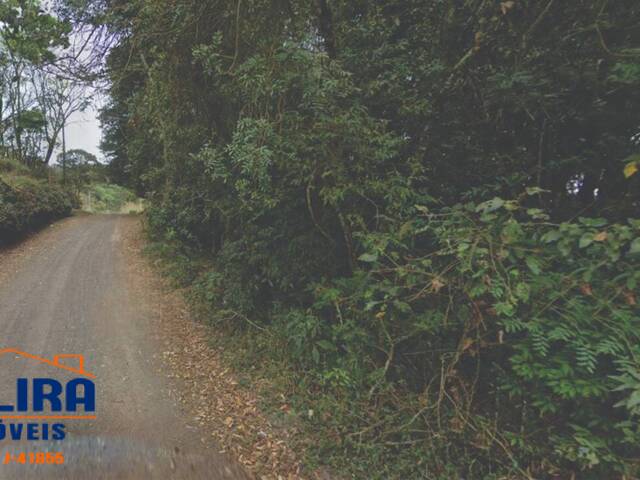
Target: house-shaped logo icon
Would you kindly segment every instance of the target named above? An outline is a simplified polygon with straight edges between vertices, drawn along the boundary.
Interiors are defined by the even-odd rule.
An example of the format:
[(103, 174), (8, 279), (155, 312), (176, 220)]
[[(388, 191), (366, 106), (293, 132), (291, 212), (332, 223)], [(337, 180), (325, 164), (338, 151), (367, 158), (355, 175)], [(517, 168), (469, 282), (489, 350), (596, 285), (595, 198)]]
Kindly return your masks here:
[[(16, 377), (15, 400), (4, 399), (0, 407), (0, 420), (41, 420), (45, 421), (56, 420), (95, 420), (96, 400), (94, 374), (85, 370), (84, 355), (59, 354), (50, 359), (30, 354), (14, 348), (0, 349), (0, 357), (10, 357), (27, 360), (32, 363), (55, 368), (61, 373), (73, 374), (74, 379), (62, 380), (45, 376), (40, 376), (33, 378)], [(10, 376), (12, 372), (8, 371), (6, 373)]]
[(86, 378), (95, 379), (95, 375), (85, 370), (84, 365), (84, 356), (77, 354), (64, 354), (56, 355), (51, 359), (44, 358), (37, 356), (12, 348), (8, 348), (0, 350), (0, 357), (6, 354), (12, 354), (17, 357), (21, 357), (32, 360), (67, 371)]

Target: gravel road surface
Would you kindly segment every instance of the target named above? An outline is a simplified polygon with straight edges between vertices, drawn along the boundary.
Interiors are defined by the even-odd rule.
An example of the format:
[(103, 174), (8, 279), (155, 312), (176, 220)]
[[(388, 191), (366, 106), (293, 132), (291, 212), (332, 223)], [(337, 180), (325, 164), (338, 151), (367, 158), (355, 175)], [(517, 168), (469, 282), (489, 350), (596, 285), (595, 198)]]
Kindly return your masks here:
[[(139, 220), (132, 216), (104, 215), (74, 217), (55, 224), (18, 245), (0, 252), (0, 349), (16, 349), (46, 359), (62, 354), (84, 354), (84, 370), (96, 375), (97, 407), (96, 420), (65, 420), (66, 438), (61, 441), (14, 441), (8, 438), (8, 425), (21, 421), (5, 418), (6, 436), (0, 443), (0, 479), (26, 478), (95, 479), (109, 478), (136, 479), (154, 478), (171, 479), (238, 479), (249, 478), (236, 463), (217, 453), (217, 448), (202, 438), (197, 425), (182, 410), (175, 398), (175, 391), (181, 387), (162, 374), (161, 343), (153, 327), (153, 304), (132, 268), (123, 238), (123, 232), (138, 227)], [(0, 355), (0, 404), (15, 403), (17, 378), (54, 377), (62, 382), (77, 377), (74, 373), (11, 352)], [(65, 465), (23, 465), (15, 462), (3, 463), (7, 452), (13, 454), (48, 451), (64, 453)], [(70, 367), (77, 367), (77, 358), (64, 359)]]

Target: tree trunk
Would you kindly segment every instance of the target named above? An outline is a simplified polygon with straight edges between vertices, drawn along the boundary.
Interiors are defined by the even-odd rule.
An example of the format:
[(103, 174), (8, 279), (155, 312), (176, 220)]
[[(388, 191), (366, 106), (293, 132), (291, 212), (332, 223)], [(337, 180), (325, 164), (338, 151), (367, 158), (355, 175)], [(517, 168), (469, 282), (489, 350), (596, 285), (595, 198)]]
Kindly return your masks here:
[(317, 0), (319, 20), (319, 31), (323, 39), (326, 51), (329, 58), (334, 59), (336, 56), (336, 49), (335, 36), (333, 26), (333, 16), (326, 0)]
[(63, 151), (62, 154), (62, 160), (63, 180), (63, 184), (66, 184), (66, 141), (65, 130), (65, 126), (63, 123), (62, 132), (62, 147)]
[(52, 137), (52, 138), (47, 139), (47, 145), (48, 143), (47, 149), (44, 160), (44, 165), (49, 165), (53, 152), (55, 148), (55, 144), (59, 131), (55, 131)]

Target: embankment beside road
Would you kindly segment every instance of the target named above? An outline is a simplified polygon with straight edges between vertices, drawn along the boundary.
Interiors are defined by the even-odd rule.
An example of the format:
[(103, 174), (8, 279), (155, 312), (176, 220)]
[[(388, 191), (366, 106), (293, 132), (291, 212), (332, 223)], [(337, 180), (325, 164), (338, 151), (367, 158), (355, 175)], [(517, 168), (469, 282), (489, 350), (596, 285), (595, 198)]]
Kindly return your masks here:
[(15, 176), (0, 176), (0, 244), (10, 242), (29, 232), (41, 227), (54, 220), (70, 215), (75, 205), (75, 197), (57, 184), (21, 175)]

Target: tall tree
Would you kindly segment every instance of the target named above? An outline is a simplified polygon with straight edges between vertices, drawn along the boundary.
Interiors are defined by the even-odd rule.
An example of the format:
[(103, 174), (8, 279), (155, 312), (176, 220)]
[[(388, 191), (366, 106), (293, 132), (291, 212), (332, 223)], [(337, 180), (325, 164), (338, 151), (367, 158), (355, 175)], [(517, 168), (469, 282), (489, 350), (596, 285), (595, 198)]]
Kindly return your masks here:
[(23, 161), (28, 161), (23, 136), (25, 132), (37, 133), (44, 125), (43, 112), (34, 109), (34, 96), (27, 77), (32, 67), (42, 66), (55, 60), (54, 49), (68, 45), (69, 24), (60, 21), (43, 10), (38, 0), (7, 0), (0, 3), (0, 67), (4, 73), (2, 95), (9, 108), (9, 116), (0, 120), (3, 127), (1, 133), (4, 140), (6, 127), (10, 126), (17, 155)]
[(31, 85), (36, 98), (38, 109), (43, 113), (44, 119), (43, 132), (45, 148), (42, 160), (45, 165), (49, 164), (55, 149), (58, 144), (59, 137), (72, 114), (86, 109), (90, 105), (90, 100), (87, 95), (87, 86), (81, 83), (71, 81), (57, 77), (53, 77), (48, 73), (35, 69), (31, 76)]

